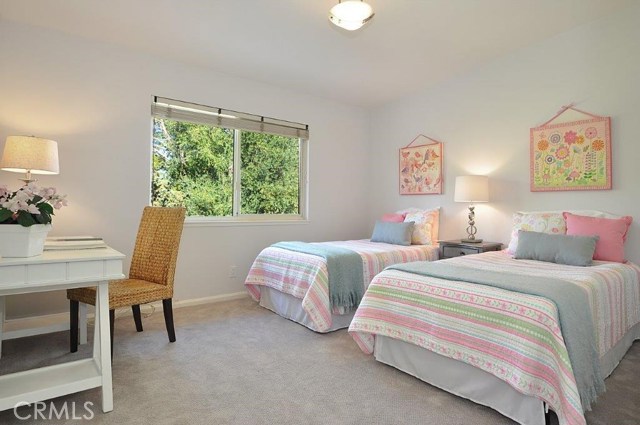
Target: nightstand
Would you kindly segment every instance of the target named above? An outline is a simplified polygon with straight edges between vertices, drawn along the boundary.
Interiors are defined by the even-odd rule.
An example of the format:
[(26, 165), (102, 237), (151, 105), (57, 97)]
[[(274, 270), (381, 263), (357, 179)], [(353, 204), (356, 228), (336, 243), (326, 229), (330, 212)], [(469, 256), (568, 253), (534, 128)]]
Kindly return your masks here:
[(502, 249), (502, 243), (494, 242), (468, 243), (462, 242), (458, 240), (439, 241), (440, 249), (440, 259), (451, 258), (461, 256), (481, 253), (491, 251), (498, 251)]

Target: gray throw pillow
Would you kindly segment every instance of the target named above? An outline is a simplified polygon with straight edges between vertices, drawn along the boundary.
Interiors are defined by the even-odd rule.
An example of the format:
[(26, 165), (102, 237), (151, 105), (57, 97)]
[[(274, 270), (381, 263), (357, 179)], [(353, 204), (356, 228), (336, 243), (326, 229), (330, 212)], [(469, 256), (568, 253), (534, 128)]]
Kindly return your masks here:
[(598, 236), (583, 236), (550, 234), (520, 230), (518, 233), (518, 245), (514, 257), (516, 259), (528, 259), (577, 266), (591, 266), (596, 244), (599, 238)]
[(395, 222), (391, 222), (377, 221), (375, 225), (371, 239), (372, 242), (382, 242), (392, 244), (408, 246), (411, 245), (411, 238), (414, 226), (414, 222), (403, 222), (399, 223)]

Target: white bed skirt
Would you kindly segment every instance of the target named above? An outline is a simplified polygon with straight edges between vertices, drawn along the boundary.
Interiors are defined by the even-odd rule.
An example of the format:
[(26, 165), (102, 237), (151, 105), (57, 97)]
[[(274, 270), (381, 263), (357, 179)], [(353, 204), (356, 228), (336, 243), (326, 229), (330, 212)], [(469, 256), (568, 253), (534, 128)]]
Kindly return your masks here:
[[(302, 307), (302, 300), (272, 288), (265, 286), (260, 286), (260, 305), (287, 319), (294, 321), (316, 332), (320, 332)], [(348, 328), (356, 311), (343, 315), (332, 315), (332, 324), (330, 328), (322, 333), (334, 331), (339, 329)]]
[(446, 357), (406, 342), (376, 334), (374, 353), (376, 360), (396, 368), (415, 377), (454, 394), (492, 408), (519, 423), (525, 425), (545, 425), (545, 419), (543, 402), (536, 398), (524, 395), (514, 390), (511, 386), (489, 373), (460, 361)]
[[(430, 384), (454, 394), (492, 408), (522, 425), (545, 425), (544, 404), (539, 399), (519, 393), (508, 384), (489, 373), (460, 361), (446, 357), (406, 342), (376, 334), (374, 353), (376, 360), (396, 368)], [(601, 369), (604, 376), (608, 377), (615, 369), (635, 340), (640, 339), (640, 323), (629, 330), (619, 342), (601, 358)]]

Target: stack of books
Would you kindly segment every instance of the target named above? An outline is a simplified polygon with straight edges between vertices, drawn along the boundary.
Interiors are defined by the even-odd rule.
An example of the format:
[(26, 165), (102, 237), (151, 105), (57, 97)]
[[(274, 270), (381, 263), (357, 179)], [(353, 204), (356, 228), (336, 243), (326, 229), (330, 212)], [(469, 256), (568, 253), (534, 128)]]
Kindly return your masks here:
[(70, 250), (87, 249), (106, 248), (107, 246), (102, 238), (90, 236), (67, 236), (63, 237), (50, 237), (45, 240), (44, 250)]

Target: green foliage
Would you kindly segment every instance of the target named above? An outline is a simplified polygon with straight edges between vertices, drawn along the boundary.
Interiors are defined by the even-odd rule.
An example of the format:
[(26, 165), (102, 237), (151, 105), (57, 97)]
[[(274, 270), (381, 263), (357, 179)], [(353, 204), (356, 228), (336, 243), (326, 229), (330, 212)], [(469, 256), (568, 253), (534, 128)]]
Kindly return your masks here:
[(242, 132), (241, 143), (241, 214), (298, 214), (299, 194), (299, 140), (287, 137), (248, 132)]
[(10, 210), (2, 208), (1, 210), (0, 208), (0, 223), (10, 220), (13, 214)]
[(25, 227), (29, 227), (34, 224), (36, 224), (36, 220), (31, 214), (26, 211), (19, 211), (18, 214), (17, 219), (17, 223)]
[[(188, 216), (230, 216), (233, 210), (233, 130), (198, 124), (154, 118), (153, 152), (152, 204), (158, 206), (186, 206)], [(241, 214), (286, 214), (298, 212), (299, 164), (299, 139), (248, 132), (241, 132)]]

